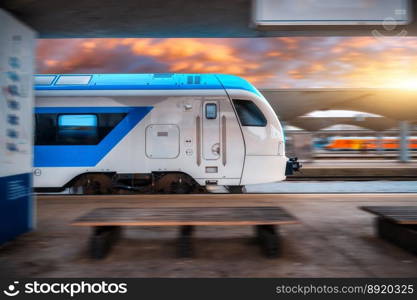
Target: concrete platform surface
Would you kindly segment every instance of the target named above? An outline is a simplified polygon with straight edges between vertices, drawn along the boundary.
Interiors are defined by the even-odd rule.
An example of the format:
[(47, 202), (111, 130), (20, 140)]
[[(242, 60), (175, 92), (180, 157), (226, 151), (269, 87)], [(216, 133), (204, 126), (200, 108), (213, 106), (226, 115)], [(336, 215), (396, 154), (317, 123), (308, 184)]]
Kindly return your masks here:
[[(374, 233), (373, 216), (357, 208), (366, 205), (417, 205), (417, 194), (310, 194), (274, 195), (268, 194), (250, 195), (235, 195), (219, 194), (215, 195), (176, 195), (76, 196), (48, 196), (38, 197), (38, 229), (0, 247), (0, 276), (49, 277), (417, 277), (417, 257), (377, 238)], [(90, 210), (99, 207), (238, 206), (256, 206), (267, 206), (274, 205), (283, 207), (299, 219), (301, 224), (281, 226), (283, 241), (283, 256), (277, 259), (267, 259), (260, 255), (258, 247), (248, 242), (254, 234), (251, 227), (218, 227), (196, 228), (194, 244), (197, 256), (191, 259), (179, 259), (175, 257), (176, 228), (166, 227), (130, 228), (125, 231), (121, 240), (106, 259), (97, 262), (87, 257), (87, 242), (90, 232), (89, 228), (69, 226), (70, 221)]]

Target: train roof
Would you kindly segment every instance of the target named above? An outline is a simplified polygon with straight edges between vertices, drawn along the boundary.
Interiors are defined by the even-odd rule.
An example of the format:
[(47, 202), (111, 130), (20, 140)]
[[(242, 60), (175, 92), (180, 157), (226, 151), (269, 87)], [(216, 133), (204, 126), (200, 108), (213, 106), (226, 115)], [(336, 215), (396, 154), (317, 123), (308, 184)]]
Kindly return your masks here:
[(236, 89), (245, 90), (260, 95), (260, 93), (254, 86), (244, 79), (237, 76), (224, 74), (196, 74), (158, 73), (153, 74), (41, 74), (35, 75), (35, 90), (130, 90), (186, 90), (209, 89)]

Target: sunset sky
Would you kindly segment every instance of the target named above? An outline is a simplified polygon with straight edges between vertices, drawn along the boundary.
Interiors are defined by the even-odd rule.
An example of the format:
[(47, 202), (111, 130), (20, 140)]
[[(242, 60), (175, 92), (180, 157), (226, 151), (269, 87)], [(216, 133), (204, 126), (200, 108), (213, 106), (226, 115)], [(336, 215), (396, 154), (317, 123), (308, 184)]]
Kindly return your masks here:
[(417, 38), (413, 37), (393, 38), (353, 37), (283, 37), (281, 38), (245, 38), (223, 39), (211, 38), (141, 39), (44, 39), (38, 41), (37, 62), (37, 73), (149, 73), (160, 72), (197, 73), (227, 73), (242, 76), (260, 88), (317, 88), (324, 87), (357, 88), (365, 87), (374, 88), (382, 87), (403, 88), (417, 88)]

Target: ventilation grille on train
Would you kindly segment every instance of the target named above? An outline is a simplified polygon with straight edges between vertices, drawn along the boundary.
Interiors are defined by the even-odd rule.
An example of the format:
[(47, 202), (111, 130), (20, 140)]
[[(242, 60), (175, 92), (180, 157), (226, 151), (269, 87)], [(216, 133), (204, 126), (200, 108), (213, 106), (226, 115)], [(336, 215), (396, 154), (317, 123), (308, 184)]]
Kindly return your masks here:
[(197, 76), (187, 76), (187, 84), (200, 84), (201, 82), (201, 76), (199, 75), (195, 75)]

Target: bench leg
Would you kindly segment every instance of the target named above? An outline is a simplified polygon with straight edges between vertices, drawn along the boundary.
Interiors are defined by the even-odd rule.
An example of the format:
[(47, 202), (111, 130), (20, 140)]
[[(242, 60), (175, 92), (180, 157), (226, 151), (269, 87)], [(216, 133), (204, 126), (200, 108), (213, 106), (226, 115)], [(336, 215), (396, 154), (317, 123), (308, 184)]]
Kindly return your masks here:
[(400, 247), (417, 255), (417, 225), (403, 225), (394, 223), (382, 217), (378, 217), (375, 221), (376, 221), (376, 226), (378, 237), (379, 237)]
[(193, 226), (181, 226), (179, 232), (178, 242), (177, 247), (178, 257), (185, 258), (187, 258), (192, 257), (193, 253), (191, 238), (192, 238), (192, 234), (194, 230)]
[(91, 257), (95, 259), (103, 259), (108, 254), (112, 247), (118, 240), (120, 237), (121, 231), (121, 227), (117, 226), (99, 226), (93, 228), (93, 232), (89, 242), (90, 252)]
[(264, 255), (269, 258), (275, 258), (281, 255), (280, 239), (278, 229), (273, 225), (257, 225), (255, 228), (256, 235), (256, 239)]

